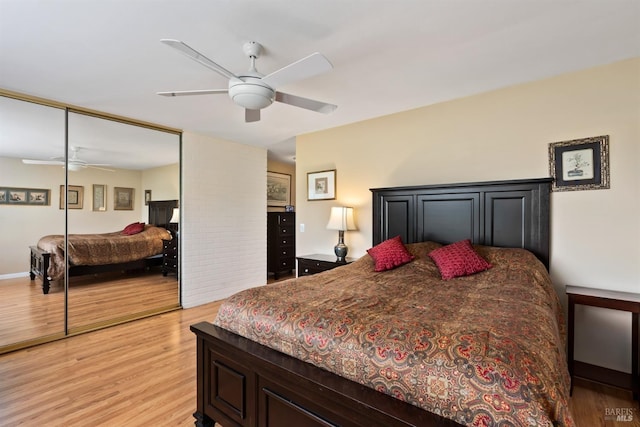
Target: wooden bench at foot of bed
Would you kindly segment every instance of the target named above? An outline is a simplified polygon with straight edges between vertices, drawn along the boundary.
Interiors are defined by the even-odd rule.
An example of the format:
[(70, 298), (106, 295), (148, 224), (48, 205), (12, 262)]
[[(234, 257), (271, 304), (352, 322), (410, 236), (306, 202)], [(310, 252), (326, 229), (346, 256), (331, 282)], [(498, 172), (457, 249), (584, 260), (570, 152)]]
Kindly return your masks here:
[[(74, 266), (74, 265), (69, 266), (68, 271), (69, 277), (117, 271), (123, 271), (147, 269), (160, 266), (162, 265), (162, 253), (154, 256), (139, 260), (115, 264)], [(37, 277), (42, 278), (42, 288), (44, 294), (48, 294), (50, 287), (50, 278), (47, 273), (49, 267), (51, 254), (35, 246), (30, 246), (30, 279), (33, 281)]]

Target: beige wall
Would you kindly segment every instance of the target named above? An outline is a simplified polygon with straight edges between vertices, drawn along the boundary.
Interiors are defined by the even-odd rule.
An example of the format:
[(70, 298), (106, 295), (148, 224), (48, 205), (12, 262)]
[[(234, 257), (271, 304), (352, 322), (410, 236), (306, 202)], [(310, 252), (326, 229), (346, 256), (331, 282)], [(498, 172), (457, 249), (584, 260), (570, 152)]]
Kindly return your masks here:
[(182, 252), (182, 303), (184, 307), (191, 307), (227, 297), (240, 290), (266, 283), (266, 181), (267, 161), (265, 149), (184, 132), (183, 137), (182, 170), (182, 211), (180, 236)]
[(140, 204), (144, 222), (148, 222), (148, 209), (145, 205), (144, 194), (144, 190), (151, 190), (151, 200), (155, 201), (179, 199), (180, 189), (180, 166), (178, 162), (176, 164), (159, 167), (146, 170), (142, 173), (141, 188), (140, 196), (136, 200)]
[[(372, 244), (371, 188), (378, 187), (545, 177), (549, 176), (548, 143), (601, 135), (610, 135), (611, 190), (603, 190), (553, 193), (552, 198), (552, 227), (551, 274), (560, 295), (564, 300), (564, 285), (571, 284), (640, 293), (640, 115), (640, 59), (634, 59), (396, 114), (298, 137), (296, 146), (297, 168), (297, 254), (330, 253), (337, 240), (336, 232), (325, 229), (331, 206), (348, 205), (356, 208), (358, 231), (344, 233), (352, 256), (363, 255)], [(607, 310), (603, 313), (579, 307), (576, 357), (580, 360), (630, 372), (630, 315)], [(336, 168), (337, 172), (337, 201), (306, 201), (306, 173)], [(594, 347), (586, 335), (586, 331), (602, 340)], [(305, 224), (305, 233), (300, 232), (300, 224)]]
[[(296, 202), (296, 165), (294, 164), (279, 162), (271, 160), (267, 160), (267, 171), (272, 172), (276, 172), (291, 175), (291, 203), (295, 208)], [(285, 208), (275, 207), (267, 207), (267, 211), (281, 211)]]

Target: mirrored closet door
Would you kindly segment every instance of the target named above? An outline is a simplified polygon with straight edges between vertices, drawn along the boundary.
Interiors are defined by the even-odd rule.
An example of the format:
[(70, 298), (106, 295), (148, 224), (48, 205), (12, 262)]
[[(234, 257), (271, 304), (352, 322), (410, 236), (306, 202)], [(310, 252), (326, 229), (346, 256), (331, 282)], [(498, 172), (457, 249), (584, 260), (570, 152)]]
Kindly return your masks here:
[[(0, 259), (0, 353), (108, 325), (174, 309), (180, 306), (178, 269), (162, 269), (167, 249), (177, 257), (179, 224), (173, 222), (174, 207), (179, 207), (180, 183), (180, 133), (173, 130), (96, 113), (0, 90), (0, 221), (3, 249)], [(116, 239), (126, 236), (125, 229), (134, 224), (145, 234), (150, 228), (160, 232), (151, 253), (131, 256), (139, 259), (129, 262), (125, 257), (101, 258), (100, 249), (93, 248), (82, 253), (83, 241), (75, 239), (74, 235), (100, 237), (111, 233)], [(46, 269), (46, 278), (30, 273)]]
[[(175, 202), (174, 206), (178, 206), (179, 190), (179, 159), (180, 137), (175, 134), (71, 110), (69, 117), (68, 136), (70, 151), (69, 186), (84, 190), (84, 207), (68, 205), (68, 232), (74, 242), (86, 235), (99, 235), (104, 239), (104, 247), (94, 247), (92, 258), (87, 268), (72, 263), (69, 268), (68, 304), (69, 328), (72, 333), (85, 328), (92, 328), (106, 322), (127, 320), (144, 314), (177, 307), (179, 303), (178, 281), (175, 272), (163, 274), (163, 245), (174, 243), (164, 242), (175, 238), (167, 229), (177, 228), (177, 224), (170, 224), (172, 210), (163, 210), (164, 215), (158, 215), (157, 201)], [(126, 226), (137, 223), (145, 223), (140, 233), (124, 236)], [(83, 163), (81, 171), (73, 171), (74, 156)], [(82, 253), (73, 254), (74, 247), (69, 247), (69, 255), (83, 257)], [(82, 246), (90, 243), (78, 240)]]
[(61, 164), (56, 166), (22, 162), (32, 160), (23, 147), (31, 146), (34, 159), (65, 160), (65, 109), (8, 97), (0, 96), (0, 232), (2, 249), (0, 259), (0, 340), (0, 348), (41, 338), (62, 336), (65, 331), (65, 293), (50, 294), (50, 298), (43, 298), (40, 285), (25, 274), (29, 270), (30, 246), (35, 245), (42, 236), (53, 234), (63, 235), (65, 231), (65, 213), (58, 208), (57, 199), (59, 195), (58, 189), (51, 183), (65, 184), (65, 170)]

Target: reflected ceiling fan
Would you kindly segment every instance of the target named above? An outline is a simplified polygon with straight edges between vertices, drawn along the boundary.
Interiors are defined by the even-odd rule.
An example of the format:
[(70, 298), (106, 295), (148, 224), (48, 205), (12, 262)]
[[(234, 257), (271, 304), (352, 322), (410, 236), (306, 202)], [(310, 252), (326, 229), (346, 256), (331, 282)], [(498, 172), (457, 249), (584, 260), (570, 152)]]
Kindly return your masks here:
[(255, 61), (259, 56), (263, 47), (258, 43), (253, 41), (245, 43), (243, 47), (244, 53), (250, 58), (250, 67), (248, 71), (237, 75), (214, 62), (181, 41), (170, 39), (162, 39), (161, 42), (176, 49), (183, 54), (210, 69), (229, 79), (228, 89), (195, 90), (164, 92), (157, 93), (163, 96), (178, 96), (220, 94), (227, 93), (234, 103), (245, 108), (245, 122), (255, 122), (260, 120), (260, 110), (269, 106), (275, 101), (326, 114), (335, 110), (338, 106), (285, 93), (275, 90), (279, 87), (324, 73), (333, 68), (330, 62), (320, 53), (314, 53), (308, 56), (265, 76), (256, 70)]
[[(86, 168), (90, 168), (113, 172), (113, 169), (104, 168), (103, 166), (111, 166), (108, 164), (88, 163), (88, 162), (79, 158), (78, 153), (83, 147), (79, 147), (69, 146), (72, 155), (68, 161), (68, 169), (71, 171), (79, 171)], [(56, 157), (49, 160), (42, 160), (22, 159), (22, 162), (26, 164), (45, 165), (60, 165), (64, 167), (65, 163), (65, 157)]]

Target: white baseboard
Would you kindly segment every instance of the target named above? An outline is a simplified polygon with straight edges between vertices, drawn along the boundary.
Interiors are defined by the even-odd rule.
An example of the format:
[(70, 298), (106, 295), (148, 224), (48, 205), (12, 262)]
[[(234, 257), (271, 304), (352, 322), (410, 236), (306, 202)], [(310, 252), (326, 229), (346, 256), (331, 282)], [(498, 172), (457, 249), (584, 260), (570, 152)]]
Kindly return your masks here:
[(18, 272), (20, 273), (16, 273), (0, 275), (0, 280), (3, 280), (17, 278), (29, 276), (29, 272)]

